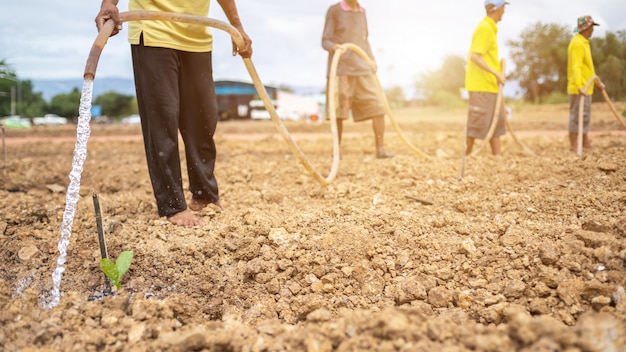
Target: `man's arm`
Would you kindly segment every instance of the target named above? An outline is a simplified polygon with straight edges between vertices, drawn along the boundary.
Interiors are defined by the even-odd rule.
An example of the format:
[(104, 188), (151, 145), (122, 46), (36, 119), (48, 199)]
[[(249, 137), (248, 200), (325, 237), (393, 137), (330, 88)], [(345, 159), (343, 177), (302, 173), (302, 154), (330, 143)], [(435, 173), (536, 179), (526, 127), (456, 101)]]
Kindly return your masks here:
[(497, 78), (498, 84), (503, 86), (506, 82), (506, 78), (503, 74), (499, 73), (490, 67), (484, 59), (484, 57), (480, 54), (472, 51), (470, 60), (482, 69), (492, 74)]
[(580, 95), (586, 95), (586, 92), (583, 90), (586, 83), (583, 78), (582, 69), (585, 52), (584, 48), (574, 43), (571, 48), (569, 54), (569, 59), (572, 63), (571, 70), (572, 75), (571, 80), (578, 91)]
[(330, 52), (334, 52), (339, 44), (334, 41), (335, 24), (335, 19), (331, 9), (332, 9), (332, 6), (327, 12), (324, 27), (322, 38), (322, 45), (323, 49)]
[(251, 57), (252, 53), (252, 41), (245, 31), (241, 22), (236, 5), (235, 0), (217, 0), (223, 10), (229, 21), (231, 25), (237, 29), (243, 38), (244, 44), (244, 48), (238, 47), (233, 41), (233, 53), (234, 55), (238, 54), (245, 58)]
[(115, 26), (111, 35), (112, 36), (117, 34), (122, 28), (122, 23), (119, 17), (119, 11), (117, 7), (118, 0), (103, 0), (101, 4), (101, 8), (95, 20), (98, 31), (100, 31), (103, 26), (107, 20), (112, 20), (115, 22)]

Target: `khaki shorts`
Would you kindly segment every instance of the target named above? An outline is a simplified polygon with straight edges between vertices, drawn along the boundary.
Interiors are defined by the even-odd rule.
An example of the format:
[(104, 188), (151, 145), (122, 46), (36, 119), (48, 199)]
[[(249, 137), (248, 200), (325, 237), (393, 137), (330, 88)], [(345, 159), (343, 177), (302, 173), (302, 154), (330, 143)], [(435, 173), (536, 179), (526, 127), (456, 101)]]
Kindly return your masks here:
[(589, 132), (591, 117), (591, 111), (592, 95), (587, 95), (581, 98), (581, 95), (575, 95), (569, 94), (570, 109), (570, 113), (568, 127), (568, 132), (573, 133), (578, 133), (579, 116), (580, 106), (580, 99), (584, 99), (583, 116), (583, 133), (585, 134)]
[(354, 121), (357, 122), (368, 120), (386, 114), (384, 103), (379, 94), (379, 90), (374, 76), (368, 75), (366, 76), (337, 76), (338, 83), (337, 92), (337, 97), (338, 101), (337, 105), (336, 114), (337, 119), (349, 119), (351, 113)]
[[(479, 92), (469, 92), (469, 103), (467, 123), (467, 137), (478, 139), (483, 139), (487, 137), (492, 120), (497, 99), (497, 93)], [(506, 133), (505, 116), (505, 111), (504, 106), (501, 106), (501, 110), (498, 119), (492, 138), (501, 136)]]

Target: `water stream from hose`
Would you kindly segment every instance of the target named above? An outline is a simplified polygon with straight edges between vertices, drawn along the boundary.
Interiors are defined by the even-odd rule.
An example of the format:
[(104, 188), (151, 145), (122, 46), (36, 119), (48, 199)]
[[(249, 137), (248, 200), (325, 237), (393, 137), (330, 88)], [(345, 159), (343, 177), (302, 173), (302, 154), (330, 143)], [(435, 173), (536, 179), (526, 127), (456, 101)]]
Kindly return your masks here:
[(77, 130), (77, 137), (72, 164), (72, 169), (69, 176), (70, 180), (66, 196), (66, 203), (61, 226), (61, 237), (58, 245), (59, 255), (56, 268), (52, 275), (53, 281), (53, 288), (45, 297), (41, 297), (40, 304), (44, 309), (51, 309), (58, 305), (60, 301), (60, 286), (67, 255), (67, 247), (69, 243), (72, 231), (72, 227), (76, 211), (77, 204), (79, 197), (80, 183), (83, 167), (87, 152), (87, 144), (91, 131), (90, 125), (91, 115), (91, 107), (93, 91), (93, 79), (85, 78), (83, 85), (80, 103)]

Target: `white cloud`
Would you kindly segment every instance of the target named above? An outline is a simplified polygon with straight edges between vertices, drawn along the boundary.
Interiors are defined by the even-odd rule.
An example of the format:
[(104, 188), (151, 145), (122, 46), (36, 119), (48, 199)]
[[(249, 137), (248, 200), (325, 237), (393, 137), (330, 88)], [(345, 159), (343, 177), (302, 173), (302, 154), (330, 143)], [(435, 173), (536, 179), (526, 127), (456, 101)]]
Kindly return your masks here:
[[(418, 0), (360, 0), (367, 10), (371, 41), (380, 67), (379, 76), (383, 85), (397, 84), (410, 85), (420, 73), (438, 68), (446, 55), (466, 55), (473, 29), (484, 15), (482, 0), (460, 1), (455, 3)], [(6, 1), (0, 14), (0, 58), (14, 65), (20, 77), (33, 79), (82, 77), (84, 66), (96, 33), (94, 18), (100, 6), (100, 0), (89, 1), (61, 0), (53, 2), (39, 0)], [(245, 28), (253, 40), (253, 61), (264, 84), (281, 84), (303, 86), (323, 86), (325, 79), (327, 53), (321, 47), (321, 37), (326, 11), (336, 0), (274, 0), (270, 1), (238, 0), (238, 5)], [(577, 16), (591, 14), (601, 25), (596, 34), (602, 36), (607, 31), (626, 30), (626, 22), (623, 15), (623, 0), (599, 0), (594, 2), (579, 0), (511, 0), (500, 25), (499, 38), (502, 56), (506, 56), (505, 40), (514, 39), (527, 26), (535, 22), (556, 23), (574, 26)], [(97, 76), (120, 77), (132, 77), (130, 53), (125, 30), (117, 36), (110, 38), (99, 61)], [(214, 73), (215, 79), (250, 79), (240, 58), (233, 58), (230, 53), (230, 37), (215, 29)], [(225, 21), (225, 16), (216, 1), (212, 1), (210, 16)], [(129, 0), (120, 0), (119, 7), (122, 12), (127, 10)]]

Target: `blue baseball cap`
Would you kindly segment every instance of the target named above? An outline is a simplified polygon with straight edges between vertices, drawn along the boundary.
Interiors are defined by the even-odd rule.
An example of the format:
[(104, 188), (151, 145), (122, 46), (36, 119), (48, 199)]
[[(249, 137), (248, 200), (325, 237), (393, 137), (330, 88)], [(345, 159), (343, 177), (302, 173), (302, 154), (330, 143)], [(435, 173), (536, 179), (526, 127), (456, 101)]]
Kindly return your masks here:
[(505, 5), (511, 4), (510, 3), (504, 0), (485, 0), (484, 6), (490, 11), (496, 10), (497, 9)]

